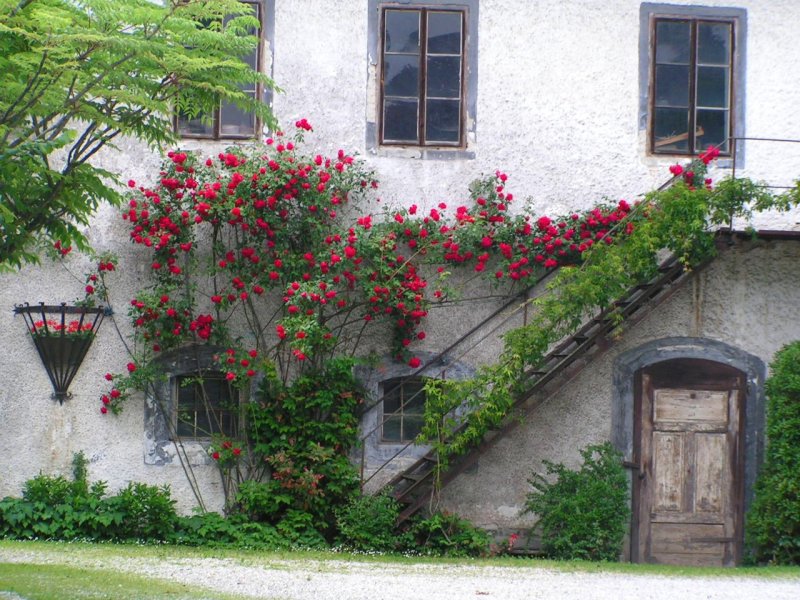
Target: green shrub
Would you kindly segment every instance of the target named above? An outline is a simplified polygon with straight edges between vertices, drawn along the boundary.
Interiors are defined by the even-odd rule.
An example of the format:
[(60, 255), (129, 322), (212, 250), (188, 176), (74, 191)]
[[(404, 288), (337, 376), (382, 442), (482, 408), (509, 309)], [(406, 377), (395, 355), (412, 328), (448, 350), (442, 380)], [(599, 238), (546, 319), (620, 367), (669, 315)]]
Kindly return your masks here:
[(286, 549), (290, 548), (290, 543), (281, 536), (274, 527), (266, 524), (226, 518), (215, 511), (186, 517), (178, 517), (175, 530), (167, 536), (167, 541), (176, 544), (198, 546), (242, 547), (260, 549)]
[(405, 549), (409, 542), (409, 536), (395, 533), (396, 525), (400, 510), (398, 502), (391, 496), (387, 494), (378, 495), (362, 495), (355, 498), (344, 507), (338, 510), (336, 514), (337, 526), (340, 534), (339, 541), (347, 547), (362, 551), (380, 551), (385, 552), (396, 551)]
[(574, 559), (615, 561), (619, 558), (630, 513), (628, 498), (627, 476), (622, 465), (621, 455), (608, 443), (600, 445), (592, 445), (580, 451), (584, 463), (579, 471), (573, 471), (560, 464), (544, 461), (548, 477), (556, 475), (555, 482), (539, 473), (534, 473), (529, 481), (534, 490), (527, 495), (525, 511), (538, 515), (537, 527), (541, 529), (543, 550), (548, 556), (558, 559)]
[(752, 557), (756, 562), (763, 563), (794, 565), (800, 564), (800, 342), (795, 342), (780, 349), (771, 365), (771, 376), (766, 380), (767, 406), (767, 444), (765, 460), (755, 486), (755, 498), (747, 519), (746, 534)]
[[(358, 438), (358, 414), (362, 391), (352, 372), (353, 360), (345, 358), (337, 358), (303, 374), (287, 385), (278, 378), (276, 373), (268, 373), (261, 383), (254, 402), (248, 404), (248, 433), (252, 446), (252, 454), (270, 466), (271, 479), (267, 481), (245, 481), (240, 484), (235, 500), (230, 507), (231, 512), (240, 512), (253, 520), (278, 526), (293, 511), (308, 513), (311, 517), (313, 530), (321, 533), (330, 541), (334, 536), (335, 511), (358, 493), (359, 477), (349, 458), (349, 452)], [(288, 522), (296, 522), (296, 516), (292, 516)]]
[(34, 504), (39, 503), (51, 505), (55, 505), (67, 503), (73, 497), (73, 483), (62, 476), (50, 476), (39, 473), (40, 474), (25, 482), (23, 489), (23, 499)]
[(486, 556), (490, 553), (491, 537), (487, 532), (475, 526), (467, 520), (461, 518), (453, 513), (438, 512), (428, 517), (415, 522), (410, 529), (410, 533), (414, 540), (414, 549), (424, 554), (453, 557)]
[(295, 547), (314, 549), (322, 549), (328, 547), (327, 541), (324, 536), (315, 525), (315, 518), (311, 513), (299, 510), (289, 510), (281, 520), (277, 523), (276, 528), (279, 533)]
[(106, 487), (104, 482), (97, 482), (89, 487), (84, 479), (71, 482), (60, 476), (55, 477), (40, 474), (24, 483), (22, 498), (5, 498), (0, 504), (0, 536), (25, 539), (41, 538), (50, 539), (102, 539), (108, 536), (109, 526), (115, 523), (114, 515), (107, 511), (104, 498)]
[(294, 501), (294, 495), (282, 488), (279, 481), (273, 480), (262, 482), (251, 480), (245, 480), (239, 486), (232, 508), (233, 514), (239, 514), (254, 522), (269, 522), (276, 519), (276, 515), (282, 515), (291, 507)]
[(175, 510), (175, 502), (171, 497), (169, 486), (152, 486), (145, 484), (132, 482), (115, 496), (108, 499), (108, 508), (113, 512), (119, 513), (116, 535), (118, 539), (156, 540), (164, 540), (177, 524), (177, 514)]

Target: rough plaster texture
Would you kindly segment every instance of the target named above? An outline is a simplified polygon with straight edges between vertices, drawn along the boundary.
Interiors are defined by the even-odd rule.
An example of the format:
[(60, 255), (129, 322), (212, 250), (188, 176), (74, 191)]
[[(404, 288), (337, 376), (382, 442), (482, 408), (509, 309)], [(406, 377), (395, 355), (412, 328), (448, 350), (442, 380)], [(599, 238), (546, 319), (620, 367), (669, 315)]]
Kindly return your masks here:
[[(577, 450), (587, 445), (612, 439), (615, 406), (613, 400), (622, 398), (614, 389), (615, 363), (620, 355), (645, 351), (648, 346), (681, 336), (695, 339), (694, 348), (683, 356), (702, 356), (727, 361), (722, 354), (697, 354), (698, 341), (708, 340), (708, 346), (728, 346), (742, 355), (752, 355), (755, 363), (768, 364), (776, 351), (785, 344), (800, 338), (800, 324), (797, 291), (800, 287), (800, 243), (793, 241), (740, 242), (724, 251), (706, 268), (698, 272), (668, 300), (636, 324), (623, 330), (608, 350), (597, 357), (571, 380), (547, 398), (539, 408), (525, 415), (523, 422), (480, 457), (477, 466), (457, 477), (442, 493), (442, 506), (475, 521), (479, 525), (501, 532), (530, 528), (532, 517), (520, 514), (529, 486), (526, 482), (532, 471), (542, 469), (541, 460), (546, 459), (577, 468), (580, 458)], [(763, 380), (750, 380), (750, 386), (762, 386)], [(751, 396), (764, 393), (753, 388)], [(760, 417), (749, 413), (747, 418), (756, 419)]]
[[(367, 0), (275, 0), (275, 21), (267, 27), (269, 60), (274, 78), (284, 90), (273, 97), (276, 114), (287, 129), (302, 116), (316, 126), (308, 144), (326, 153), (342, 148), (359, 151), (378, 172), (383, 202), (370, 210), (377, 215), (384, 205), (462, 203), (470, 180), (499, 168), (510, 174), (509, 189), (520, 200), (530, 198), (537, 212), (558, 213), (593, 205), (603, 197), (631, 199), (663, 182), (672, 158), (646, 156), (646, 140), (639, 126), (639, 54), (640, 2), (632, 0), (543, 0), (535, 2), (480, 0), (477, 44), (476, 124), (467, 149), (473, 158), (407, 158), (406, 152), (368, 154), (367, 125), (378, 111), (370, 71)], [(144, 398), (134, 398), (119, 419), (98, 413), (104, 373), (122, 371), (128, 359), (121, 337), (130, 334), (125, 317), (126, 303), (146, 281), (147, 263), (142, 252), (128, 243), (126, 228), (112, 208), (100, 209), (88, 232), (98, 251), (111, 250), (120, 256), (120, 269), (113, 275), (111, 295), (117, 315), (106, 320), (71, 388), (74, 397), (62, 406), (50, 399), (50, 384), (20, 318), (13, 318), (11, 306), (24, 301), (58, 303), (79, 297), (87, 261), (71, 255), (63, 267), (47, 264), (0, 277), (0, 318), (6, 351), (0, 354), (0, 454), (0, 496), (18, 493), (24, 481), (39, 472), (68, 472), (73, 451), (83, 450), (90, 458), (90, 477), (108, 480), (112, 490), (136, 480), (171, 484), (181, 509), (187, 511), (196, 503), (179, 464), (145, 465)], [(680, 335), (713, 337), (768, 360), (780, 344), (797, 335), (797, 249), (789, 243), (740, 247), (703, 273), (672, 302), (621, 342), (625, 349), (650, 339)], [(575, 460), (577, 447), (609, 436), (611, 363), (601, 361), (586, 370), (566, 392), (540, 410), (532, 429), (522, 429), (496, 447), (492, 474), (483, 467), (457, 481), (446, 495), (447, 503), (488, 526), (506, 527), (517, 523), (526, 475), (542, 456)], [(792, 75), (800, 61), (800, 45), (795, 43), (800, 4), (792, 0), (704, 0), (702, 5), (741, 8), (747, 10), (746, 127), (747, 135), (800, 139), (800, 86)], [(739, 172), (774, 184), (787, 185), (800, 173), (800, 145), (748, 141), (746, 163)], [(466, 301), (462, 310), (432, 309), (422, 350), (435, 353), (499, 304), (496, 298)], [(155, 180), (160, 156), (131, 141), (121, 139), (118, 151), (106, 150), (97, 156), (98, 165), (144, 184)], [(498, 331), (489, 333), (469, 352), (452, 359), (472, 369), (490, 360), (499, 351)], [(205, 504), (216, 509), (223, 503), (218, 476), (212, 464), (195, 469)], [(758, 219), (762, 228), (799, 230), (799, 212)], [(215, 155), (227, 144), (186, 140), (184, 147)], [(364, 351), (386, 352), (384, 340), (378, 335), (364, 341)], [(477, 292), (465, 283), (465, 299), (493, 293)], [(525, 319), (520, 310), (505, 327)]]

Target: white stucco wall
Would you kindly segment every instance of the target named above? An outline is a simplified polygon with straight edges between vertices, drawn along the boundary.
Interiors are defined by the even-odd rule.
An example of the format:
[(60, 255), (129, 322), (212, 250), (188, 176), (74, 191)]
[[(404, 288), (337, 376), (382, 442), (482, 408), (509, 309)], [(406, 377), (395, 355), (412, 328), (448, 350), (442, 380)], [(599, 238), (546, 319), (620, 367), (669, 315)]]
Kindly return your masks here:
[[(477, 39), (472, 31), (470, 43), (477, 44), (477, 121), (468, 149), (474, 159), (414, 159), (399, 151), (369, 152), (366, 121), (374, 121), (377, 109), (368, 53), (367, 0), (275, 0), (274, 40), (269, 39), (274, 78), (285, 91), (274, 98), (275, 113), (287, 129), (302, 116), (316, 127), (308, 143), (327, 154), (340, 148), (359, 151), (378, 172), (382, 205), (456, 203), (466, 199), (469, 181), (500, 168), (510, 175), (508, 188), (519, 200), (530, 198), (536, 211), (554, 214), (589, 207), (606, 197), (631, 199), (665, 181), (672, 158), (647, 157), (644, 132), (639, 129), (639, 54), (640, 2), (632, 0), (480, 0)], [(195, 503), (180, 465), (144, 465), (142, 399), (132, 400), (121, 417), (101, 416), (98, 410), (104, 372), (123, 370), (128, 358), (114, 324), (127, 336), (126, 303), (143, 283), (146, 267), (139, 252), (126, 241), (127, 231), (114, 209), (103, 208), (88, 231), (98, 251), (111, 250), (121, 257), (120, 269), (112, 278), (112, 303), (118, 315), (107, 320), (71, 388), (74, 397), (62, 406), (50, 399), (51, 387), (20, 317), (14, 318), (10, 309), (19, 302), (70, 302), (81, 295), (85, 260), (72, 255), (61, 267), (47, 263), (0, 277), (0, 326), (5, 333), (0, 367), (0, 496), (18, 493), (23, 482), (39, 472), (68, 473), (73, 451), (83, 450), (90, 459), (90, 478), (108, 480), (113, 490), (135, 480), (171, 484), (182, 510), (189, 510)], [(745, 124), (747, 135), (800, 139), (800, 83), (795, 75), (800, 59), (795, 27), (800, 20), (800, 4), (793, 0), (703, 1), (703, 5), (747, 9), (747, 42)], [(554, 455), (553, 444), (576, 444), (606, 436), (604, 400), (597, 411), (564, 432), (563, 412), (549, 416), (554, 435), (525, 441), (525, 460), (503, 462), (511, 469), (497, 473), (496, 490), (511, 484), (515, 500), (487, 495), (480, 505), (494, 504), (480, 522), (510, 524), (501, 507), (518, 505), (520, 489), (512, 484), (525, 476), (533, 457)], [(778, 185), (787, 185), (800, 175), (800, 145), (747, 142), (745, 166), (738, 172)], [(155, 180), (160, 156), (135, 143), (122, 140), (119, 152), (107, 151), (97, 158), (101, 166), (143, 183)], [(469, 322), (448, 310), (434, 311), (423, 350), (438, 352), (449, 336), (465, 330)], [(195, 469), (206, 505), (217, 509), (222, 501), (218, 477), (212, 464)], [(729, 312), (712, 303), (706, 313), (708, 332), (733, 339), (743, 334), (741, 326), (725, 324)], [(800, 211), (765, 218), (757, 224), (770, 229), (800, 229)], [(676, 308), (657, 323), (667, 336), (686, 330), (683, 309)], [(487, 341), (463, 362), (475, 367), (496, 352), (494, 343)], [(763, 337), (743, 340), (769, 357), (778, 341)], [(570, 404), (552, 403), (560, 411), (579, 406), (591, 387), (586, 385)], [(225, 145), (194, 142), (185, 146), (215, 152)], [(469, 309), (470, 317), (492, 310), (489, 302)], [(780, 337), (800, 337), (800, 331), (785, 330)], [(515, 457), (512, 440), (503, 449)], [(781, 291), (787, 299), (798, 285)], [(590, 372), (603, 378), (603, 370)]]
[(723, 251), (709, 266), (693, 274), (674, 295), (633, 326), (623, 324), (621, 333), (606, 351), (600, 354), (573, 378), (550, 394), (545, 394), (543, 404), (525, 415), (523, 421), (478, 459), (477, 464), (460, 475), (442, 491), (442, 506), (492, 530), (509, 533), (531, 527), (532, 515), (522, 515), (525, 497), (531, 490), (527, 482), (533, 471), (543, 472), (542, 459), (565, 463), (573, 469), (580, 465), (579, 448), (611, 439), (614, 390), (614, 361), (623, 353), (655, 340), (678, 337), (688, 337), (722, 342), (757, 357), (767, 365), (783, 345), (800, 339), (800, 307), (797, 291), (800, 287), (800, 241), (745, 241)]

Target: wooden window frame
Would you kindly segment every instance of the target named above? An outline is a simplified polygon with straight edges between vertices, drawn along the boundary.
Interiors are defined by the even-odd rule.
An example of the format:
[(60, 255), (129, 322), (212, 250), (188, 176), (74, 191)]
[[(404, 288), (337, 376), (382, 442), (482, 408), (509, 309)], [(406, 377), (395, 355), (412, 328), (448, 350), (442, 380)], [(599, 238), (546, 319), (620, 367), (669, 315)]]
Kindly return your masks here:
[[(207, 441), (216, 435), (222, 435), (228, 437), (237, 437), (242, 428), (243, 422), (241, 407), (241, 395), (238, 389), (230, 385), (226, 378), (224, 373), (215, 371), (204, 371), (195, 373), (186, 373), (172, 377), (173, 410), (172, 419), (174, 427), (175, 437), (184, 440), (192, 440)], [(216, 426), (212, 425), (212, 431), (203, 432), (198, 429), (196, 416), (198, 411), (197, 386), (204, 385), (207, 381), (212, 381), (227, 385), (230, 393), (230, 399), (237, 407), (230, 409), (219, 407), (219, 398), (216, 403), (209, 402), (209, 410), (212, 414), (208, 416), (218, 419)], [(195, 414), (194, 424), (192, 428), (193, 432), (188, 435), (179, 433), (181, 425), (181, 392), (189, 387), (194, 388), (195, 393), (190, 412)], [(220, 418), (224, 413), (230, 414), (232, 426), (230, 431), (224, 431)]]
[[(194, 133), (180, 130), (180, 119), (177, 113), (173, 114), (173, 129), (183, 139), (192, 139), (217, 141), (222, 140), (249, 140), (258, 139), (262, 126), (260, 118), (253, 117), (253, 134), (228, 134), (222, 132), (223, 125), (221, 121), (223, 105), (221, 100), (218, 107), (214, 109), (213, 113), (210, 133)], [(260, 73), (263, 71), (263, 53), (265, 22), (263, 0), (238, 0), (242, 3), (254, 7), (255, 15), (259, 22), (257, 46), (254, 51), (256, 56), (256, 71)], [(254, 92), (255, 98), (261, 98), (264, 92), (264, 87), (262, 83), (256, 83)]]
[[(658, 156), (696, 156), (705, 150), (708, 145), (696, 144), (697, 127), (696, 120), (698, 111), (696, 93), (698, 77), (697, 72), (698, 68), (697, 53), (698, 42), (697, 37), (698, 26), (702, 23), (717, 24), (725, 24), (730, 26), (730, 48), (727, 66), (729, 75), (728, 88), (728, 100), (726, 109), (728, 113), (727, 150), (720, 148), (720, 156), (731, 156), (732, 138), (735, 134), (736, 104), (735, 90), (737, 85), (736, 50), (737, 28), (737, 18), (714, 17), (683, 15), (655, 15), (651, 18), (650, 35), (649, 96), (648, 141), (649, 153)], [(659, 150), (655, 135), (656, 83), (656, 72), (657, 24), (670, 21), (690, 23), (690, 49), (689, 68), (691, 76), (689, 82), (689, 119), (688, 130), (686, 134), (688, 147), (686, 151), (667, 150)], [(659, 140), (660, 145), (664, 145), (665, 140)], [(675, 137), (683, 137), (683, 133)]]
[[(424, 388), (423, 386), (408, 399), (406, 399), (403, 393), (405, 385), (411, 384), (424, 386), (424, 377), (398, 377), (385, 380), (381, 383), (381, 389), (383, 397), (381, 404), (380, 421), (381, 419), (380, 438), (381, 443), (390, 444), (405, 444), (411, 442), (416, 438), (416, 434), (412, 437), (405, 436), (405, 423), (406, 415), (416, 414), (424, 414), (424, 407), (426, 400)], [(400, 432), (399, 439), (390, 439), (385, 436), (385, 425), (392, 420), (399, 420), (400, 426)], [(405, 413), (404, 408), (409, 401), (415, 399), (418, 394), (422, 394), (422, 413)], [(398, 409), (390, 413), (386, 412), (385, 405), (386, 399), (396, 392), (400, 397), (400, 404)]]
[[(462, 149), (466, 148), (465, 123), (465, 116), (467, 108), (467, 70), (466, 66), (467, 56), (467, 33), (468, 16), (465, 8), (432, 5), (425, 6), (386, 5), (380, 8), (379, 33), (378, 39), (380, 59), (379, 70), (378, 141), (380, 145), (392, 147), (414, 147), (427, 148)], [(386, 97), (385, 90), (384, 70), (386, 49), (385, 40), (386, 14), (390, 11), (418, 13), (420, 18), (419, 87), (416, 99), (418, 103), (417, 124), (417, 141), (386, 139), (384, 135), (384, 109)], [(427, 16), (431, 13), (458, 13), (461, 19), (460, 77), (459, 96), (458, 141), (451, 142), (426, 140), (426, 125), (427, 75), (426, 64), (428, 40), (427, 34), (428, 24)]]

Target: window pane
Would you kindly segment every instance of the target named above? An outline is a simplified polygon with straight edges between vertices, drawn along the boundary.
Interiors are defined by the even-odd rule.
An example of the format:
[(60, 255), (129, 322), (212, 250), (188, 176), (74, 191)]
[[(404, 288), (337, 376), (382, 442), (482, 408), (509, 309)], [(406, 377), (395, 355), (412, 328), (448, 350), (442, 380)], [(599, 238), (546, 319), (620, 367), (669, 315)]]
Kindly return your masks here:
[(424, 413), (425, 397), (424, 385), (420, 383), (412, 382), (404, 385), (403, 392), (404, 390), (404, 413), (409, 414), (420, 414)]
[(213, 123), (211, 122), (204, 123), (200, 116), (191, 119), (182, 114), (178, 116), (178, 132), (182, 135), (187, 135), (209, 137), (213, 137), (214, 133)]
[(385, 52), (419, 53), (419, 28), (420, 11), (412, 11), (387, 10), (385, 13), (385, 29), (384, 36)]
[(391, 417), (383, 423), (383, 439), (389, 441), (401, 441), (401, 417)]
[(246, 112), (232, 104), (224, 103), (221, 108), (220, 117), (221, 122), (220, 127), (220, 134), (222, 137), (235, 136), (244, 136), (251, 137), (255, 135), (255, 116), (251, 113)]
[(217, 433), (236, 436), (238, 427), (238, 395), (228, 382), (219, 376), (206, 376), (202, 383), (195, 380), (191, 384), (183, 385), (186, 381), (194, 379), (194, 376), (181, 376), (176, 379), (177, 422), (176, 431), (178, 436), (188, 437), (205, 438)]
[(421, 415), (409, 416), (407, 415), (404, 420), (403, 441), (410, 441), (417, 437), (422, 429), (423, 423), (423, 418)]
[(453, 57), (435, 56), (427, 58), (427, 88), (426, 93), (430, 97), (460, 98), (461, 84), (460, 78), (461, 72), (461, 61), (460, 57)]
[[(206, 407), (202, 405), (198, 407), (196, 418), (196, 431), (194, 435), (197, 437), (210, 437), (214, 433), (218, 433), (219, 429), (215, 426), (212, 426), (212, 420), (208, 417), (214, 418), (207, 410)], [(216, 425), (216, 420), (213, 421)]]
[(439, 142), (458, 143), (460, 140), (460, 100), (429, 100), (426, 105), (426, 142)]
[(395, 386), (392, 383), (392, 387), (384, 387), (383, 412), (387, 415), (395, 413), (400, 414), (399, 407), (400, 409), (400, 390), (399, 386)]
[(391, 96), (403, 96), (418, 97), (419, 93), (419, 61), (417, 57), (405, 55), (390, 55), (384, 57), (384, 94)]
[(697, 103), (698, 107), (713, 107), (728, 108), (728, 93), (729, 89), (728, 74), (729, 70), (725, 67), (698, 67), (697, 74)]
[(427, 48), (429, 53), (444, 54), (460, 54), (462, 45), (461, 38), (461, 32), (462, 18), (461, 13), (445, 12), (432, 12), (428, 14), (428, 44)]
[(730, 63), (731, 24), (711, 23), (700, 23), (698, 26), (698, 62), (704, 64), (717, 64), (726, 65)]
[(663, 108), (656, 108), (653, 119), (654, 138), (655, 138), (654, 150), (657, 152), (684, 152), (688, 151), (688, 119), (689, 115), (688, 110), (683, 109)]
[(384, 103), (383, 126), (383, 136), (384, 140), (403, 141), (418, 143), (417, 125), (418, 113), (418, 100), (386, 99)]
[(177, 435), (183, 437), (195, 437), (194, 428), (194, 423), (193, 421), (194, 413), (186, 413), (178, 415)]
[(697, 111), (697, 125), (698, 131), (696, 135), (696, 148), (705, 148), (710, 145), (716, 145), (721, 144), (719, 148), (721, 152), (728, 152), (728, 144), (727, 139), (729, 135), (729, 111), (725, 110), (705, 110), (701, 109)]
[(663, 65), (657, 65), (656, 70), (655, 93), (655, 102), (657, 106), (689, 107), (689, 66)]
[(681, 21), (659, 21), (656, 25), (656, 63), (688, 64), (690, 60), (690, 26), (689, 22)]

